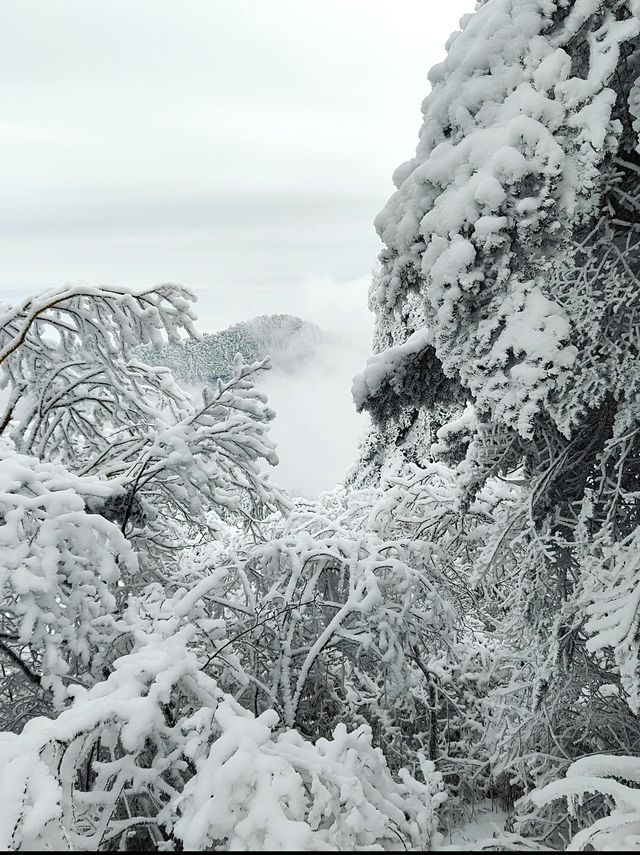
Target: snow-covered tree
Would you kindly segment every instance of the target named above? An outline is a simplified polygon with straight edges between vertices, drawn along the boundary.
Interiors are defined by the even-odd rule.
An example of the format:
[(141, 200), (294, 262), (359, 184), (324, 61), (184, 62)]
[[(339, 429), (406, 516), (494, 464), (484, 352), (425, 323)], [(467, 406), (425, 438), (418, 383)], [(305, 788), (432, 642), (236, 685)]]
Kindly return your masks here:
[(453, 606), (436, 590), (437, 564), (418, 542), (389, 540), (365, 525), (372, 497), (326, 498), (333, 513), (302, 505), (287, 517), (292, 504), (266, 477), (260, 462), (277, 462), (267, 427), (273, 414), (251, 380), (269, 361), (246, 365), (238, 355), (228, 380), (204, 389), (199, 405), (178, 388), (166, 369), (148, 367), (130, 354), (137, 341), (156, 340), (159, 328), (172, 338), (180, 325), (192, 334), (188, 295), (169, 285), (141, 294), (105, 289), (67, 289), (6, 308), (1, 324), (7, 402), (0, 453), (0, 538), (5, 558), (1, 578), (0, 752), (6, 773), (0, 820), (0, 839), (6, 848), (109, 849), (186, 847), (331, 849), (381, 847), (430, 848), (437, 835), (437, 811), (445, 796), (432, 741), (416, 738), (411, 751), (401, 750), (399, 717), (387, 735), (376, 716), (353, 712), (380, 696), (373, 681), (383, 678), (389, 713), (409, 674), (429, 685), (427, 666), (412, 661), (424, 630), (436, 639), (450, 632)]
[[(639, 578), (637, 569), (639, 412), (638, 287), (640, 260), (637, 227), (640, 169), (638, 86), (640, 75), (640, 7), (635, 0), (491, 0), (481, 3), (449, 41), (447, 58), (430, 72), (432, 90), (422, 105), (424, 119), (415, 156), (395, 172), (396, 191), (375, 221), (384, 245), (369, 297), (376, 315), (375, 352), (353, 387), (355, 405), (371, 412), (375, 426), (363, 459), (379, 469), (399, 453), (424, 467), (430, 458), (453, 464), (459, 491), (458, 510), (476, 529), (460, 555), (470, 584), (477, 592), (482, 623), (511, 650), (510, 680), (496, 699), (490, 731), (494, 770), (511, 776), (522, 792), (565, 771), (576, 757), (596, 752), (638, 753), (640, 742)], [(416, 444), (416, 429), (421, 420), (430, 427)], [(476, 512), (488, 500), (493, 504), (484, 520)], [(510, 494), (494, 502), (501, 481)]]
[(167, 368), (151, 368), (132, 356), (139, 343), (163, 344), (166, 337), (176, 341), (180, 328), (195, 337), (190, 293), (170, 284), (137, 294), (123, 289), (72, 288), (46, 294), (6, 309), (0, 320), (0, 363), (9, 398), (1, 426), (18, 451), (63, 463), (79, 474), (94, 474), (112, 484), (112, 494), (91, 507), (116, 522), (134, 543), (143, 531), (146, 553), (172, 549), (187, 535), (196, 538), (211, 525), (205, 519), (211, 510), (242, 513), (248, 520), (261, 502), (272, 508), (283, 501), (259, 469), (258, 461), (277, 462), (273, 444), (268, 437), (268, 423), (273, 416), (264, 396), (253, 388), (252, 375), (268, 366), (267, 360), (248, 366), (236, 360), (229, 380), (205, 391), (202, 403), (197, 406), (176, 384)]
[(247, 363), (256, 363), (269, 356), (273, 359), (283, 355), (289, 359), (294, 355), (298, 360), (311, 358), (315, 349), (324, 339), (322, 331), (314, 324), (291, 315), (275, 314), (260, 316), (231, 326), (212, 334), (207, 332), (199, 338), (182, 339), (177, 342), (170, 342), (157, 349), (149, 344), (135, 348), (137, 357), (151, 365), (166, 365), (176, 378), (190, 384), (214, 384), (219, 379), (226, 381), (232, 377), (234, 359), (239, 352)]

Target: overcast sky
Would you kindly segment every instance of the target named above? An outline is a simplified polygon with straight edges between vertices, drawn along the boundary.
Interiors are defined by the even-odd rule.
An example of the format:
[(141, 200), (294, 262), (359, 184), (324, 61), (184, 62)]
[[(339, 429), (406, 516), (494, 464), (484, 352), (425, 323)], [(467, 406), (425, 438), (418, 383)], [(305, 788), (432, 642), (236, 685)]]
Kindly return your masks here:
[(259, 314), (286, 312), (314, 321), (333, 334), (328, 344), (296, 372), (274, 370), (264, 384), (278, 416), (272, 428), (282, 463), (273, 477), (289, 489), (311, 495), (334, 486), (353, 462), (366, 419), (356, 414), (350, 396), (351, 380), (370, 354), (372, 319), (366, 304), (367, 287), (380, 245), (371, 222), (392, 191), (391, 172), (414, 153), (429, 68), (444, 57), (444, 44), (473, 0), (89, 0), (0, 0), (0, 298), (12, 301), (37, 290), (80, 282), (141, 287), (177, 280), (195, 291), (201, 331), (213, 331)]
[(428, 68), (443, 57), (445, 40), (474, 0), (101, 0), (16, 0), (2, 3), (0, 66), (0, 295), (10, 300), (29, 291), (77, 281), (144, 286), (160, 281), (178, 281), (198, 291), (202, 326), (211, 330), (264, 310), (304, 312), (311, 283), (360, 282), (368, 277), (379, 247), (371, 221), (390, 193), (392, 170), (414, 152)]

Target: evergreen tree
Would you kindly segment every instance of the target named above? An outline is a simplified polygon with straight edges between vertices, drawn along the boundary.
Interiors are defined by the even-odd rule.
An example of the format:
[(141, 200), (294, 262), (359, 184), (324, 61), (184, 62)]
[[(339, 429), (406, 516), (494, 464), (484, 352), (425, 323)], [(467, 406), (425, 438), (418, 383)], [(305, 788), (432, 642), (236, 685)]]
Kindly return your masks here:
[[(447, 59), (431, 71), (416, 156), (395, 171), (396, 191), (375, 221), (384, 245), (369, 299), (376, 312), (376, 352), (354, 384), (355, 405), (372, 413), (376, 430), (386, 433), (390, 417), (400, 427), (424, 410), (436, 427), (417, 456), (443, 458), (456, 465), (460, 513), (468, 513), (500, 480), (525, 488), (493, 508), (493, 521), (484, 531), (486, 544), (467, 553), (472, 581), (484, 600), (485, 627), (503, 638), (513, 650), (513, 695), (495, 732), (495, 772), (503, 767), (524, 790), (565, 770), (573, 758), (599, 751), (638, 753), (640, 694), (639, 456), (638, 315), (640, 160), (639, 151), (640, 7), (635, 0), (489, 0), (461, 22), (462, 29), (449, 40)], [(395, 428), (400, 449), (406, 438)]]

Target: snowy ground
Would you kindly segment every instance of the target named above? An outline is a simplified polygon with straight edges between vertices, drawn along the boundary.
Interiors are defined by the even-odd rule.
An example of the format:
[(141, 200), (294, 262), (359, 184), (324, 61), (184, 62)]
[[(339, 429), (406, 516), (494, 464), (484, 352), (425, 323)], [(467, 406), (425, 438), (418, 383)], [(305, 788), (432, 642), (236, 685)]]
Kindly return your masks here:
[(505, 824), (509, 815), (506, 811), (499, 809), (491, 800), (480, 803), (474, 807), (474, 815), (470, 820), (451, 830), (443, 836), (441, 843), (436, 847), (436, 851), (491, 851), (499, 845), (501, 851), (538, 851), (540, 847), (531, 842), (525, 843), (518, 836), (505, 830)]
[(474, 810), (474, 818), (447, 833), (437, 851), (454, 851), (467, 850), (471, 851), (483, 848), (482, 844), (489, 844), (495, 835), (502, 836), (504, 832), (504, 827), (508, 814), (498, 808), (489, 801), (478, 803)]

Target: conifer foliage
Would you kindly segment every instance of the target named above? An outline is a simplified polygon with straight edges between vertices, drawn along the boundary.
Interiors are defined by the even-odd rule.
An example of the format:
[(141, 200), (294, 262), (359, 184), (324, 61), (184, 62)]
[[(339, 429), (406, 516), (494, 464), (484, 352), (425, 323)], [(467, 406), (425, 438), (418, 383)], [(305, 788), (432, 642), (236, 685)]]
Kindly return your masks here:
[[(389, 436), (388, 423), (404, 425), (385, 456), (423, 465), (430, 455), (450, 465), (463, 520), (483, 508), (469, 530), (462, 562), (478, 595), (484, 629), (504, 645), (511, 672), (509, 700), (497, 704), (489, 730), (494, 774), (505, 774), (522, 795), (564, 773), (573, 776), (577, 758), (603, 751), (610, 755), (606, 773), (627, 781), (630, 762), (619, 755), (639, 756), (640, 662), (639, 658), (638, 493), (638, 210), (640, 166), (637, 82), (640, 76), (640, 6), (633, 0), (489, 0), (461, 22), (462, 29), (450, 39), (447, 59), (430, 72), (432, 90), (423, 103), (424, 120), (415, 157), (395, 171), (396, 191), (375, 222), (384, 246), (369, 297), (376, 314), (376, 352), (352, 387), (356, 405), (372, 412), (375, 434)], [(607, 785), (546, 788), (535, 804), (550, 805), (548, 794), (592, 791), (593, 833), (577, 835), (575, 847), (606, 842), (603, 830), (616, 824), (604, 818), (612, 791)], [(522, 826), (545, 844), (567, 842), (571, 822), (548, 822), (544, 810)], [(408, 427), (426, 422), (430, 437), (417, 448)], [(631, 819), (615, 843), (633, 848), (637, 841)], [(541, 834), (546, 821), (555, 833)], [(371, 461), (371, 439), (363, 457)], [(578, 818), (588, 824), (588, 810)]]

